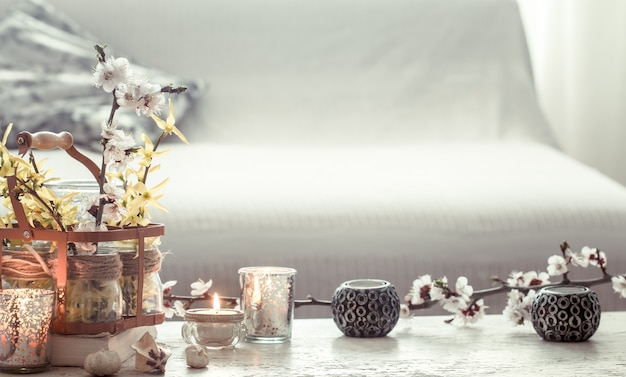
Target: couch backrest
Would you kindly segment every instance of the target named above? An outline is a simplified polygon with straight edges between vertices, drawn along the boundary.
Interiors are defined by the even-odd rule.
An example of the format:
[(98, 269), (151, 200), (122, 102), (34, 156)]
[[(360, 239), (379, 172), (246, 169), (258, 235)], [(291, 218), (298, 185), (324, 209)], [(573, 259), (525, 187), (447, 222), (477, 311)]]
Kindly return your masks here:
[(200, 102), (195, 124), (180, 124), (196, 137), (204, 136), (216, 141), (242, 143), (331, 144), (412, 143), (435, 140), (512, 139), (534, 139), (553, 144), (553, 137), (538, 106), (534, 91), (531, 66), (517, 3), (513, 0), (214, 0), (172, 2), (110, 0), (96, 12), (89, 11), (94, 5), (80, 0), (49, 0), (102, 39), (98, 42), (143, 58), (140, 62), (183, 75), (203, 78), (209, 86), (208, 94)]
[(537, 105), (528, 51), (517, 5), (514, 1), (498, 0), (278, 0), (250, 1), (213, 0), (206, 2), (206, 23), (203, 27), (203, 47), (207, 54), (207, 72), (211, 87), (208, 119), (214, 138), (229, 141), (247, 142), (324, 143), (401, 143), (448, 139), (532, 138), (552, 142), (551, 134)]

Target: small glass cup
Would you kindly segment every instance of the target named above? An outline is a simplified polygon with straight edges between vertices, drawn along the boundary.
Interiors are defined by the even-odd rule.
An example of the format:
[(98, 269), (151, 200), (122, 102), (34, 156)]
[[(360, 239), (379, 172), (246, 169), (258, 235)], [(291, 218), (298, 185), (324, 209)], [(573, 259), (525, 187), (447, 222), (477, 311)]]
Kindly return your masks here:
[(49, 341), (56, 297), (55, 291), (44, 289), (5, 289), (0, 292), (0, 372), (7, 373), (23, 374), (43, 372), (49, 369), (51, 365), (51, 345)]
[(288, 341), (291, 337), (294, 312), (294, 279), (296, 272), (294, 268), (280, 267), (247, 267), (239, 269), (241, 293), (241, 307), (244, 313), (244, 323), (246, 330), (246, 341), (254, 343), (280, 343)]
[(211, 309), (199, 308), (187, 310), (184, 319), (185, 321), (182, 326), (181, 331), (183, 339), (189, 344), (193, 344), (202, 346), (212, 349), (234, 348), (239, 342), (245, 338), (245, 329), (242, 323), (244, 315), (240, 310), (232, 309), (223, 309), (219, 310)]

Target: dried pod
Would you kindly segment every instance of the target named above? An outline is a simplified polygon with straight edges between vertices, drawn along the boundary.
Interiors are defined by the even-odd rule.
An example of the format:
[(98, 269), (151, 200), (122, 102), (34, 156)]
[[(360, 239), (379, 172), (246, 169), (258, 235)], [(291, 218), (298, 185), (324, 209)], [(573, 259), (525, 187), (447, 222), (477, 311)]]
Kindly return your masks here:
[(189, 367), (198, 369), (206, 367), (209, 363), (209, 355), (206, 349), (198, 345), (189, 345), (185, 350), (186, 360)]
[(136, 351), (135, 360), (135, 367), (137, 371), (144, 372), (153, 372), (155, 371), (164, 373), (166, 364), (171, 354), (170, 350), (164, 343), (157, 343), (152, 335), (148, 331), (136, 342), (130, 346)]
[(86, 356), (83, 366), (86, 371), (92, 375), (100, 377), (113, 375), (119, 371), (122, 366), (122, 362), (117, 352), (108, 350), (100, 350)]

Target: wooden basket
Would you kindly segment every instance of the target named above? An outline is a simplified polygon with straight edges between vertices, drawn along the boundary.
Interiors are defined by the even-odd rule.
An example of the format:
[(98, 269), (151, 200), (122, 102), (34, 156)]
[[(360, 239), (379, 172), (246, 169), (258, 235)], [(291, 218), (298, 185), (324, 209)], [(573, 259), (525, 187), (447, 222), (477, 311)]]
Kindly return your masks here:
[[(13, 192), (16, 185), (16, 179), (13, 175), (6, 178), (11, 194), (10, 198), (17, 221), (9, 228), (0, 228), (0, 239), (18, 239), (26, 241), (40, 240), (56, 242), (57, 246), (58, 269), (56, 277), (57, 295), (56, 315), (53, 325), (53, 332), (60, 334), (97, 334), (105, 332), (113, 334), (135, 327), (153, 325), (163, 323), (165, 318), (164, 313), (143, 314), (143, 292), (145, 269), (144, 257), (145, 253), (145, 238), (165, 235), (164, 224), (153, 224), (143, 227), (135, 227), (121, 228), (111, 227), (105, 232), (82, 232), (49, 230), (32, 227), (27, 220), (23, 207), (17, 197)], [(79, 243), (93, 243), (119, 241), (137, 240), (138, 246), (138, 277), (137, 308), (135, 316), (127, 316), (117, 321), (92, 323), (72, 322), (66, 322), (66, 316), (67, 254), (67, 246), (68, 242)], [(57, 134), (46, 132), (40, 132), (33, 134), (23, 132), (18, 135), (17, 140), (20, 155), (24, 155), (29, 148), (44, 149), (62, 148), (67, 151), (69, 155), (87, 167), (94, 176), (100, 182), (100, 169), (95, 163), (75, 149), (71, 134), (64, 132)], [(0, 272), (2, 266), (0, 257)]]

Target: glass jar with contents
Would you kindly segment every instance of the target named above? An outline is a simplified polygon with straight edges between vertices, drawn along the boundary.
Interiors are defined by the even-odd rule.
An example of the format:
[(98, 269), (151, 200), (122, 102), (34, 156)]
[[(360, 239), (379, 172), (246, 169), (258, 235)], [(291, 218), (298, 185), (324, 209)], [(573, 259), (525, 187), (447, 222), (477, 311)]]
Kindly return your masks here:
[[(159, 273), (161, 266), (162, 255), (156, 243), (153, 243), (144, 250), (144, 263), (142, 301), (142, 314), (148, 315), (163, 312), (163, 288)], [(136, 246), (122, 245), (114, 246), (119, 253), (123, 266), (122, 275), (120, 279), (123, 301), (123, 316), (133, 316), (137, 315), (139, 282), (138, 283), (139, 267), (139, 254)]]
[(118, 253), (114, 250), (102, 248), (94, 255), (69, 255), (67, 261), (66, 318), (66, 322), (75, 322), (90, 323), (115, 321), (122, 318), (122, 298), (119, 280), (122, 272), (122, 264)]
[(34, 241), (27, 243), (22, 241), (6, 240), (2, 252), (2, 280), (3, 288), (17, 288), (40, 289), (55, 290), (56, 283), (52, 275), (50, 260), (55, 254), (56, 249), (52, 242), (44, 241)]

